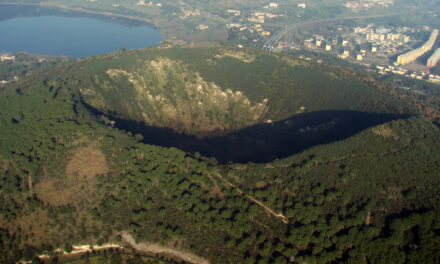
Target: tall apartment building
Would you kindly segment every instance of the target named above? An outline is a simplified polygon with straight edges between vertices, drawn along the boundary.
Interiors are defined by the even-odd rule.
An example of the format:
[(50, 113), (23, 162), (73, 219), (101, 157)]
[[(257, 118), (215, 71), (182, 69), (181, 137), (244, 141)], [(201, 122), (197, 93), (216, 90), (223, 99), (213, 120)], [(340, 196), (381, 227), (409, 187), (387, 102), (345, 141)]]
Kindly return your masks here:
[(438, 35), (438, 31), (439, 30), (435, 29), (431, 32), (431, 34), (427, 42), (426, 42), (420, 47), (405, 53), (397, 57), (397, 63), (404, 64), (410, 63), (411, 62), (415, 60), (422, 55), (428, 51), (431, 50), (435, 43)]
[(438, 49), (428, 58), (427, 65), (429, 67), (433, 67), (439, 62), (440, 58), (440, 48), (436, 48)]

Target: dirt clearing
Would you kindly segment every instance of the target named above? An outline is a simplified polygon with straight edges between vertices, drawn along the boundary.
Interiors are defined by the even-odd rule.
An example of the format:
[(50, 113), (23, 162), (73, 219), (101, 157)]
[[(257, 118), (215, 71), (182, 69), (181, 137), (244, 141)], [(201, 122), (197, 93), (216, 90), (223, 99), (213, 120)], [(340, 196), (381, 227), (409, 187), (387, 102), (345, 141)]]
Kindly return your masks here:
[(70, 159), (65, 168), (65, 175), (45, 175), (43, 180), (35, 186), (35, 191), (40, 199), (52, 205), (57, 206), (69, 204), (79, 199), (87, 199), (93, 193), (96, 182), (96, 175), (101, 174), (106, 174), (109, 170), (106, 164), (105, 156), (100, 150), (96, 148), (97, 142), (94, 142), (88, 146), (79, 148), (75, 150), (72, 158)]

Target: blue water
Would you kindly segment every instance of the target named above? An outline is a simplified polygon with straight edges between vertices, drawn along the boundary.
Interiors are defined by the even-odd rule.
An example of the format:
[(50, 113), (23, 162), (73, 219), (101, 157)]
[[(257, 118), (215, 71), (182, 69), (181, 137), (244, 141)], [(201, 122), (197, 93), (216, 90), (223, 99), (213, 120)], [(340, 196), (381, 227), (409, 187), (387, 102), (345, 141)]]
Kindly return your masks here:
[(42, 16), (38, 17), (18, 17), (0, 22), (0, 51), (14, 53), (22, 51), (30, 53), (60, 56), (65, 56), (73, 58), (85, 57), (117, 51), (122, 47), (129, 49), (145, 48), (151, 46), (158, 45), (162, 39), (160, 30), (146, 25), (135, 27), (128, 27), (109, 20), (105, 20), (80, 17), (69, 17)]

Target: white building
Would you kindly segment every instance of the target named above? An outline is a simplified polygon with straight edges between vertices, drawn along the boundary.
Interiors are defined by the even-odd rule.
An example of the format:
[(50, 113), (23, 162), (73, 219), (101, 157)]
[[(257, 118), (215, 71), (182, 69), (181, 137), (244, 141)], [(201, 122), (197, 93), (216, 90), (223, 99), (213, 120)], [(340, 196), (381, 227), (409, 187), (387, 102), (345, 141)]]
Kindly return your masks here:
[(8, 55), (4, 54), (6, 55), (1, 55), (0, 57), (0, 61), (2, 61), (15, 60), (15, 56), (13, 55)]

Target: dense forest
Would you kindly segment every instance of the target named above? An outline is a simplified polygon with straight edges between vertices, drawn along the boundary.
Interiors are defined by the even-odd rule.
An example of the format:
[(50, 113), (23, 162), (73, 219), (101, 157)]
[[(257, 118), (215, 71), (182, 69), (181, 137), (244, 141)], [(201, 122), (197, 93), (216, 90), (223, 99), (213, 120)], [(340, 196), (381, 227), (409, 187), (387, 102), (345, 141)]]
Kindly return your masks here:
[[(194, 254), (212, 263), (440, 263), (440, 192), (440, 129), (421, 106), (426, 99), (396, 90), (394, 80), (376, 80), (340, 67), (301, 61), (293, 56), (228, 48), (151, 49), (127, 51), (78, 60), (54, 61), (40, 66), (24, 77), (8, 84), (0, 91), (0, 263), (10, 263), (31, 259), (35, 262), (57, 263), (59, 255), (55, 249), (71, 250), (73, 245), (125, 244), (122, 231), (132, 235), (137, 242), (155, 243)], [(99, 252), (82, 256), (76, 263), (175, 263), (168, 255), (152, 258), (124, 250)], [(432, 107), (438, 106), (438, 96), (430, 86), (432, 96), (428, 99)], [(199, 101), (208, 102), (205, 108), (199, 108)], [(153, 98), (163, 98), (152, 103), (148, 94)], [(44, 254), (53, 258), (38, 258)]]

